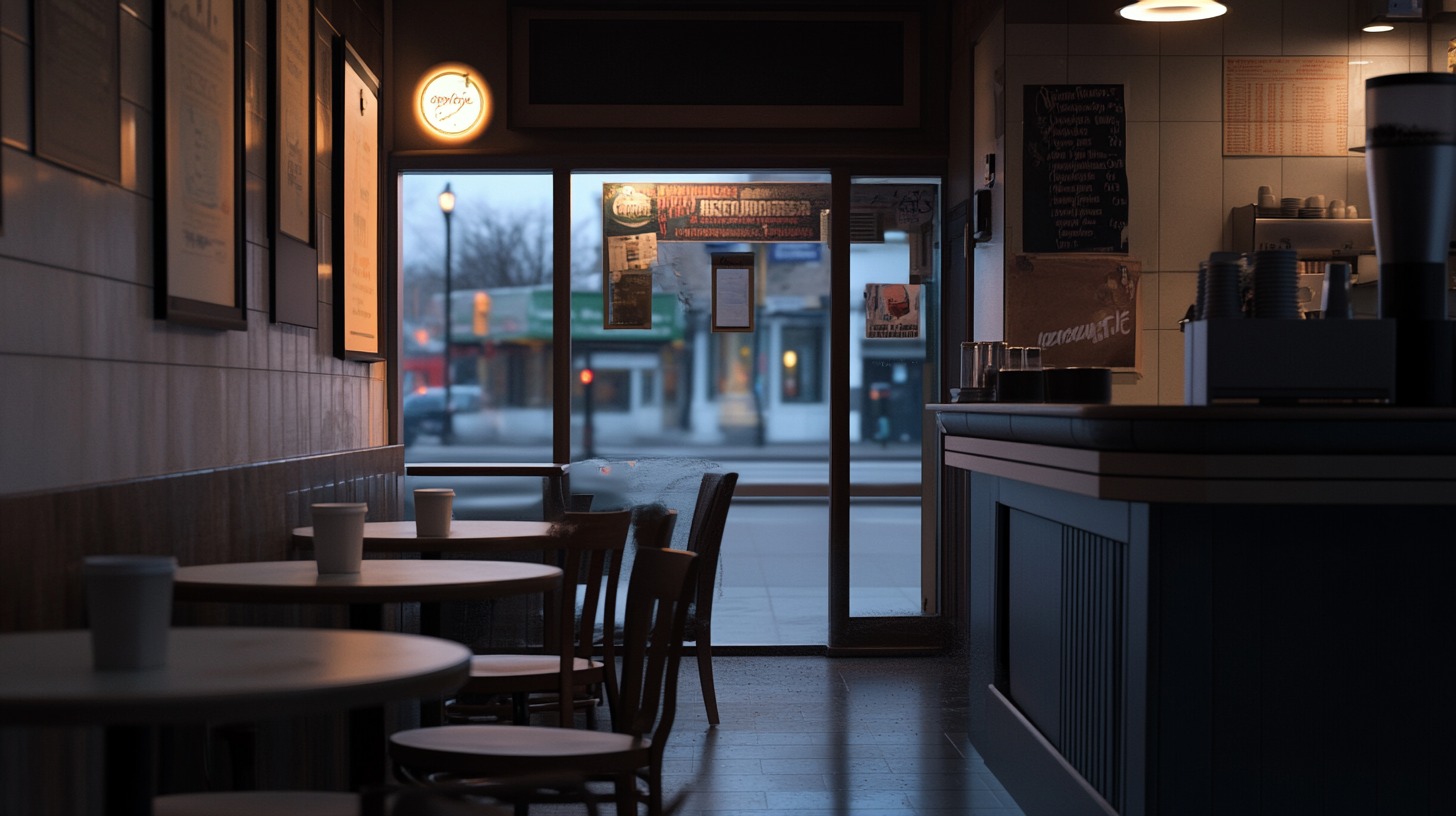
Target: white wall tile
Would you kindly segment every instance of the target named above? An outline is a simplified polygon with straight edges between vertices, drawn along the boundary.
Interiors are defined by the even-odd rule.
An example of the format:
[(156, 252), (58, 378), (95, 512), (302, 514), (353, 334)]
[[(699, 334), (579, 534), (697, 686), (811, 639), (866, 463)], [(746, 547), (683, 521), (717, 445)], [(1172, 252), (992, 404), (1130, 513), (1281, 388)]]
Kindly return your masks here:
[(1159, 58), (1155, 56), (1119, 56), (1075, 55), (1068, 58), (1068, 74), (1078, 84), (1123, 84), (1124, 88), (1127, 121), (1157, 121), (1159, 117)]
[(123, 13), (119, 17), (120, 75), (119, 92), (122, 99), (148, 110), (153, 108), (152, 56), (153, 52), (153, 39), (151, 30), (132, 15)]
[(1348, 201), (1348, 159), (1341, 157), (1284, 157), (1282, 161), (1283, 188), (1287, 191), (1285, 195), (1306, 197), (1323, 194), (1327, 199), (1340, 198)]
[(1159, 355), (1158, 384), (1158, 403), (1164, 405), (1178, 405), (1184, 403), (1184, 379), (1183, 334), (1175, 330), (1169, 331), (1165, 330), (1157, 332), (1160, 350)]
[(1127, 172), (1129, 192), (1129, 222), (1128, 227), (1129, 253), (1141, 259), (1143, 272), (1156, 271), (1159, 267), (1161, 190), (1159, 180), (1161, 148), (1158, 123), (1135, 122), (1127, 124)]
[[(1370, 33), (1360, 30), (1366, 21), (1352, 20), (1352, 34), (1351, 53), (1363, 56), (1391, 56), (1408, 57), (1412, 51), (1412, 40), (1424, 40), (1424, 26), (1415, 26), (1411, 24), (1394, 24), (1394, 30), (1387, 32)], [(1420, 36), (1413, 36), (1413, 29), (1420, 30)]]
[(1161, 59), (1160, 88), (1160, 117), (1162, 121), (1222, 121), (1222, 58), (1215, 56), (1165, 56)]
[(1232, 7), (1224, 17), (1224, 54), (1229, 55), (1277, 55), (1282, 53), (1284, 20), (1282, 0), (1255, 0)]
[(1349, 53), (1349, 9), (1344, 4), (1327, 0), (1283, 0), (1283, 55), (1345, 55)]
[(1359, 216), (1363, 218), (1370, 217), (1370, 201), (1368, 187), (1368, 178), (1364, 155), (1346, 158), (1346, 199), (1347, 205), (1356, 205)]
[(1068, 53), (1074, 55), (1157, 55), (1160, 49), (1160, 36), (1157, 25), (1136, 25), (1121, 23), (1103, 24), (1080, 24), (1068, 26)]
[(1165, 331), (1178, 331), (1180, 322), (1187, 313), (1188, 308), (1196, 302), (1198, 276), (1196, 272), (1163, 272), (1158, 275), (1160, 286), (1156, 328)]
[(1160, 132), (1160, 270), (1188, 271), (1197, 269), (1198, 262), (1222, 244), (1222, 188), (1221, 126), (1217, 123), (1163, 123)]
[(1068, 27), (1064, 24), (1014, 24), (1005, 26), (1006, 53), (1016, 55), (1063, 55), (1068, 53)]
[(1068, 84), (1067, 58), (1054, 56), (1007, 56), (1006, 84), (1007, 89), (1006, 104), (1006, 121), (1009, 129), (1011, 123), (1024, 121), (1023, 109), (1024, 87), (1028, 85), (1059, 84)]
[(1224, 52), (1224, 32), (1227, 14), (1219, 17), (1198, 21), (1192, 21), (1175, 25), (1157, 26), (1160, 37), (1160, 53), (1164, 55), (1208, 55), (1221, 56)]
[(1162, 274), (1143, 270), (1139, 278), (1138, 287), (1138, 323), (1139, 329), (1153, 329), (1158, 327), (1161, 298), (1161, 282)]
[(1156, 338), (1150, 338), (1155, 332), (1145, 330), (1140, 332), (1141, 344), (1140, 368), (1137, 372), (1125, 371), (1115, 371), (1113, 375), (1112, 402), (1116, 404), (1156, 404), (1158, 372), (1156, 366), (1157, 355)]

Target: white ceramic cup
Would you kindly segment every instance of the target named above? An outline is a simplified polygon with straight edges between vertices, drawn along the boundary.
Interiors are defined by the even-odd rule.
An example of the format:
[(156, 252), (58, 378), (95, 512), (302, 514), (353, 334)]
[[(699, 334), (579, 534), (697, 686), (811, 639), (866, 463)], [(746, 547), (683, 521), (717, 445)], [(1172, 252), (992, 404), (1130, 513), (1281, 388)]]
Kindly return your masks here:
[(118, 671), (155, 669), (165, 665), (172, 609), (173, 588), (176, 560), (169, 556), (129, 555), (97, 555), (84, 558), (82, 568), (91, 638), (94, 668), (99, 671)]
[(314, 554), (319, 574), (348, 574), (361, 572), (363, 531), (368, 508), (366, 503), (317, 503), (312, 505), (314, 537)]
[(414, 505), (417, 535), (421, 537), (446, 537), (450, 535), (454, 491), (450, 488), (419, 488), (414, 491)]

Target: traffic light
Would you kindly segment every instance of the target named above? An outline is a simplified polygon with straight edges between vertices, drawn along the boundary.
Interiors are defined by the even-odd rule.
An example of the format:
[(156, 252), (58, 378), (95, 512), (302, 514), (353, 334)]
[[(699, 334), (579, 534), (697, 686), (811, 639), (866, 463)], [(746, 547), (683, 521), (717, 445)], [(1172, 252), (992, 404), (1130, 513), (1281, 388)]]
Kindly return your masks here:
[(583, 368), (579, 373), (579, 381), (584, 386), (588, 386), (592, 384), (594, 377), (592, 369), (588, 368)]

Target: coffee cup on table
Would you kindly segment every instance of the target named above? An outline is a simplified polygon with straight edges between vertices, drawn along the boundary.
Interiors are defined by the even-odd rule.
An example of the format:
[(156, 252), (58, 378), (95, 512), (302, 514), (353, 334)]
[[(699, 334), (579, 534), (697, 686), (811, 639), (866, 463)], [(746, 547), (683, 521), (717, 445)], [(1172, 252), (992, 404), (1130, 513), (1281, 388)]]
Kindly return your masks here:
[(362, 559), (363, 531), (368, 509), (367, 503), (317, 503), (312, 505), (314, 537), (314, 554), (319, 574), (356, 574), (360, 572)]
[(160, 668), (166, 664), (176, 560), (169, 556), (131, 555), (97, 555), (84, 558), (82, 568), (91, 638), (94, 668), (99, 671), (130, 671)]
[(420, 537), (448, 537), (450, 533), (454, 493), (452, 488), (419, 488), (414, 491), (414, 504), (417, 534)]

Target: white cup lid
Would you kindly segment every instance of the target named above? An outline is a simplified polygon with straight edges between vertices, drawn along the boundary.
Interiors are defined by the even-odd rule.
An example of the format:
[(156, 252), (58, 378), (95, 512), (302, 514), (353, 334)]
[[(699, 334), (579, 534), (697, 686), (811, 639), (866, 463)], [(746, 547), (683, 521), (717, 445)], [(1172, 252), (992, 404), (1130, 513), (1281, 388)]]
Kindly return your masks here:
[(360, 512), (367, 512), (368, 507), (367, 503), (316, 503), (311, 505), (311, 509), (314, 514), (348, 514)]
[(418, 488), (413, 492), (417, 495), (424, 494), (455, 495), (453, 488)]
[(156, 575), (171, 574), (175, 572), (177, 565), (175, 557), (135, 554), (87, 555), (83, 560), (82, 572), (86, 575)]

